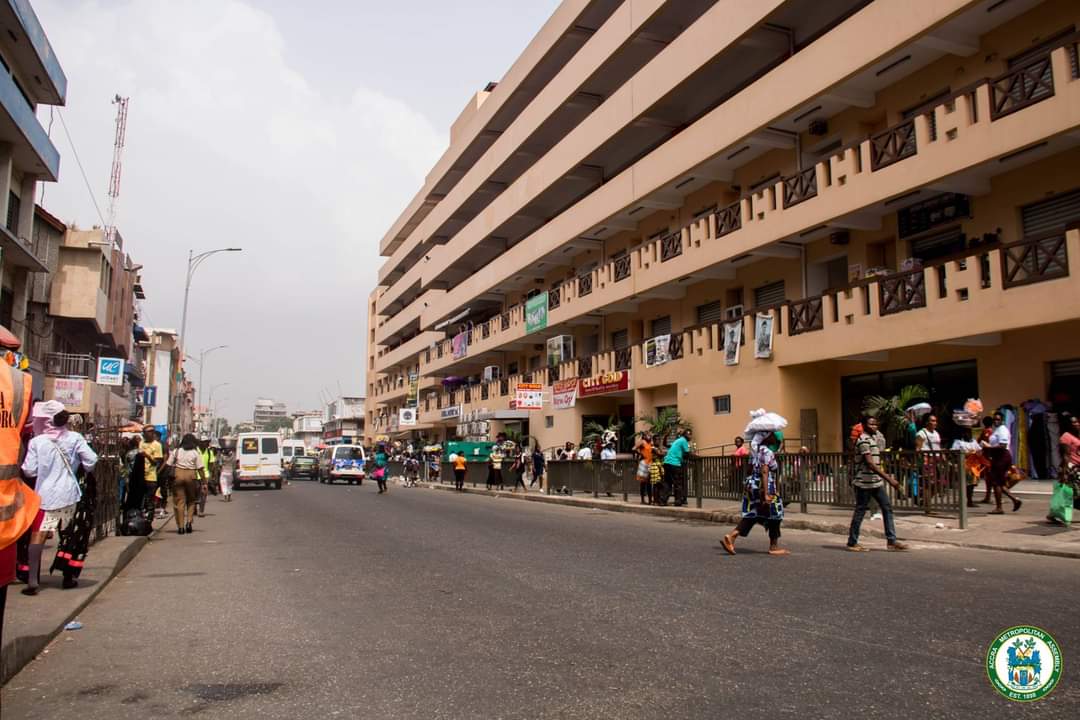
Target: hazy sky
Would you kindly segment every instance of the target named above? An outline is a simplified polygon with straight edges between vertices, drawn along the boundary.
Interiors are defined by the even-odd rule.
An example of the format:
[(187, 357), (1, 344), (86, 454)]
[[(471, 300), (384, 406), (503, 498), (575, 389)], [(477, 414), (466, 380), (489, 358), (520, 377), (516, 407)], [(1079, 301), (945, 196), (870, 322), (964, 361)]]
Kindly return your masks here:
[[(474, 92), (502, 76), (557, 5), (557, 0), (260, 0), (32, 0), (68, 79), (68, 103), (62, 112), (103, 213), (114, 135), (114, 94), (131, 96), (118, 223), (127, 251), (144, 267), (143, 325), (179, 328), (187, 252), (239, 245), (245, 252), (210, 257), (195, 275), (188, 315), (188, 353), (227, 343), (207, 358), (203, 387), (229, 382), (214, 393), (219, 412), (234, 421), (250, 418), (253, 399), (263, 395), (286, 401), (291, 409), (319, 407), (320, 392), (362, 394), (367, 294), (374, 284), (379, 264), (376, 245), (447, 145), (449, 126)], [(87, 227), (100, 222), (58, 118), (50, 133), (61, 154), (61, 180), (45, 186), (43, 205), (60, 219)], [(198, 365), (189, 362), (189, 372), (198, 379)], [(38, 113), (48, 127), (49, 109)]]

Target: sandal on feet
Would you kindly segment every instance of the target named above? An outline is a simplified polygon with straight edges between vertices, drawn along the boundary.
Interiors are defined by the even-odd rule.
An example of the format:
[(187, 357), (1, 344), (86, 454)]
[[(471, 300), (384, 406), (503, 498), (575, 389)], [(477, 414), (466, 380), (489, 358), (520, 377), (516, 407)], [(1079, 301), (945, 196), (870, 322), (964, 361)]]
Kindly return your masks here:
[(721, 542), (724, 549), (729, 555), (736, 555), (734, 544), (727, 536), (724, 536)]
[(769, 556), (785, 556), (790, 555), (790, 551), (785, 548), (773, 548), (768, 551)]

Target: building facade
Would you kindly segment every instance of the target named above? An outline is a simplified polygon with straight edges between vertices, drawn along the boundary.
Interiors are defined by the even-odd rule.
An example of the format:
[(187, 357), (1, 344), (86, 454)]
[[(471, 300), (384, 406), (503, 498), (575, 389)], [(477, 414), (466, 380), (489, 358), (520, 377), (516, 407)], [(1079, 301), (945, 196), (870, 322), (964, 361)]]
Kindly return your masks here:
[[(723, 446), (742, 432), (751, 410), (762, 406), (789, 418), (788, 437), (819, 450), (839, 450), (866, 397), (922, 384), (949, 434), (951, 414), (968, 398), (1042, 412), (1080, 409), (1080, 278), (1071, 266), (1080, 254), (1080, 64), (1077, 47), (1080, 6), (1070, 0), (940, 0), (916, 5), (888, 0), (763, 0), (759, 2), (565, 0), (500, 83), (477, 95), (452, 128), (450, 146), (381, 242), (379, 283), (369, 298), (368, 419), (393, 435), (437, 440), (519, 427), (545, 448), (580, 439), (587, 422), (618, 423), (626, 448), (637, 418), (672, 406), (694, 425), (699, 448)], [(394, 423), (415, 397), (416, 425)]]
[(292, 437), (302, 441), (308, 450), (314, 449), (322, 443), (323, 423), (323, 413), (316, 410), (293, 413)]
[(257, 398), (254, 404), (253, 413), (253, 421), (256, 426), (261, 428), (273, 423), (282, 421), (288, 418), (287, 406), (284, 402), (263, 398)]

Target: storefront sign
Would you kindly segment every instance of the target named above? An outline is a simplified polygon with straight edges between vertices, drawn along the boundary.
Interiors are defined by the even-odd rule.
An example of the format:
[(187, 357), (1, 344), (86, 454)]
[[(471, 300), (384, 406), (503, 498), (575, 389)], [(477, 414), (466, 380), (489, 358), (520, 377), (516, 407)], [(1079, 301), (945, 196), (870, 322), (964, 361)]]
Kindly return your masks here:
[(409, 407), (399, 409), (398, 422), (399, 426), (403, 427), (414, 426), (417, 424), (417, 412), (416, 408)]
[(557, 381), (553, 384), (552, 401), (552, 407), (556, 410), (561, 410), (573, 408), (575, 406), (579, 382), (577, 378)]
[(662, 335), (647, 340), (644, 347), (645, 363), (646, 367), (653, 367), (667, 363), (670, 359), (670, 335)]
[(85, 381), (80, 379), (66, 379), (58, 378), (54, 380), (53, 389), (53, 399), (60, 402), (67, 408), (81, 408), (84, 402)]
[(440, 418), (443, 420), (461, 417), (462, 411), (462, 405), (457, 405), (440, 409)]
[(525, 307), (525, 326), (526, 334), (530, 334), (546, 328), (548, 323), (548, 292), (544, 291), (526, 300)]
[(539, 410), (543, 409), (543, 392), (542, 385), (538, 383), (518, 383), (515, 389), (515, 409), (524, 410)]
[(757, 313), (755, 319), (755, 350), (754, 357), (760, 359), (767, 359), (772, 357), (773, 347), (773, 339), (774, 319), (772, 313)]
[(629, 383), (629, 371), (624, 370), (605, 373), (588, 378), (581, 379), (578, 394), (581, 398), (628, 390)]
[(467, 355), (468, 347), (468, 334), (465, 332), (460, 332), (452, 338), (452, 355), (453, 359), (462, 359)]
[(123, 386), (123, 378), (124, 360), (120, 358), (99, 357), (97, 365), (97, 383), (102, 385), (115, 386)]

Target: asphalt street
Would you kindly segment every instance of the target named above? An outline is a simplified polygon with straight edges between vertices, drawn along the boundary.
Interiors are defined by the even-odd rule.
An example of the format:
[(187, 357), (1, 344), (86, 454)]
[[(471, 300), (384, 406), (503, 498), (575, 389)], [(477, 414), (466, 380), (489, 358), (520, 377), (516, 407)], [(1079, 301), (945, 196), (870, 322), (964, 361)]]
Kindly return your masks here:
[[(867, 538), (876, 553), (845, 553), (841, 536), (788, 530), (783, 536), (791, 557), (769, 557), (763, 529), (740, 541), (738, 556), (726, 556), (720, 546), (721, 526), (401, 487), (379, 497), (374, 488), (300, 483), (278, 491), (240, 491), (230, 505), (210, 498), (210, 517), (197, 521), (194, 535), (160, 534), (81, 615), (84, 629), (62, 635), (3, 689), (3, 718), (359, 718), (981, 718), (1076, 718), (1080, 711), (1080, 565), (1074, 560), (919, 545), (909, 553), (885, 553), (883, 541)], [(1033, 704), (1010, 703), (991, 690), (982, 662), (997, 631), (1018, 623), (1049, 629), (1064, 650), (1064, 678), (1050, 698)]]

